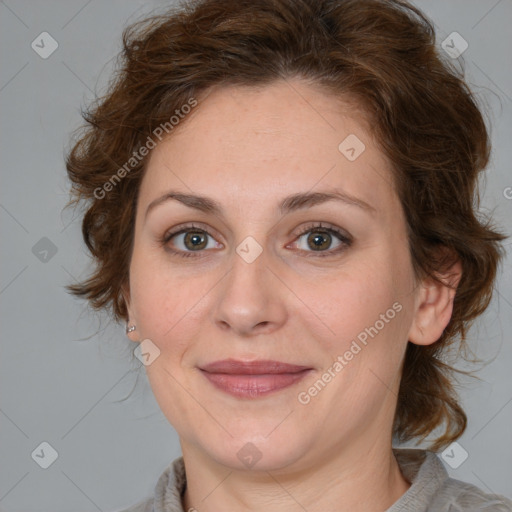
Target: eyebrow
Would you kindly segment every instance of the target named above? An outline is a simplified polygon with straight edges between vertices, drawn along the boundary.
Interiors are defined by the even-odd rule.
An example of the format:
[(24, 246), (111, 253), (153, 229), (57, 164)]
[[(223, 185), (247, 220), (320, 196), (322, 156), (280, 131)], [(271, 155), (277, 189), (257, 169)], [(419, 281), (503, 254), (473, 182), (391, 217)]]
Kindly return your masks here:
[[(283, 215), (302, 209), (309, 208), (330, 201), (336, 201), (355, 206), (368, 213), (376, 213), (376, 209), (372, 206), (359, 198), (338, 190), (332, 190), (334, 191), (298, 193), (285, 197), (279, 206), (279, 212)], [(168, 191), (168, 192), (151, 202), (146, 210), (145, 217), (156, 207), (170, 200), (175, 200), (190, 208), (198, 210), (205, 213), (223, 217), (223, 210), (220, 204), (213, 199), (203, 196), (186, 194), (176, 191)]]

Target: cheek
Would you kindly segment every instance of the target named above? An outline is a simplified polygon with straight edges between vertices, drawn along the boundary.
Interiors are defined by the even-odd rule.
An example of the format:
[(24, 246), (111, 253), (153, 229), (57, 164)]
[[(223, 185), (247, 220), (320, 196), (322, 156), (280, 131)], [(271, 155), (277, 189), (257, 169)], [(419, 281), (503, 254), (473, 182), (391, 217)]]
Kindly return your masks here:
[[(329, 389), (318, 401), (328, 408), (333, 402), (345, 404), (339, 413), (341, 419), (347, 408), (362, 415), (371, 413), (382, 404), (390, 389), (395, 389), (398, 382), (401, 363), (407, 343), (407, 336), (413, 308), (413, 296), (410, 292), (412, 271), (406, 250), (401, 254), (390, 249), (366, 258), (353, 259), (345, 270), (327, 280), (322, 287), (309, 288), (308, 303), (322, 322), (315, 321), (325, 334), (318, 338), (318, 346), (325, 354), (323, 361), (324, 379), (332, 379)], [(311, 323), (306, 328), (311, 334), (314, 320), (312, 315)], [(302, 287), (298, 293), (306, 294), (307, 287)], [(317, 387), (322, 389), (322, 382)]]
[[(349, 410), (361, 417), (356, 421), (366, 421), (389, 397), (390, 390), (394, 390), (398, 382), (401, 363), (407, 343), (407, 334), (412, 312), (411, 294), (406, 293), (408, 282), (403, 280), (399, 289), (385, 262), (378, 264), (374, 262), (374, 267), (363, 266), (356, 271), (356, 266), (352, 267), (352, 271), (325, 285), (323, 292), (308, 295), (317, 316), (330, 328), (321, 331), (328, 333), (317, 338), (317, 347), (324, 356), (322, 367), (323, 373), (307, 384), (315, 389), (305, 388), (305, 392), (309, 395), (308, 389), (312, 390), (311, 399), (318, 407), (336, 411), (332, 413), (342, 421)], [(316, 390), (323, 390), (323, 385), (317, 378), (327, 383), (326, 392), (322, 391), (315, 397)], [(313, 322), (305, 327), (313, 334)], [(317, 318), (316, 325), (320, 325)]]
[(132, 258), (130, 270), (130, 286), (133, 312), (137, 321), (139, 333), (145, 337), (157, 342), (165, 332), (172, 328), (173, 324), (176, 320), (177, 309), (183, 302), (183, 296), (189, 289), (176, 287), (164, 265), (155, 260), (148, 251), (135, 250)]
[(408, 291), (410, 282), (404, 267), (400, 278), (395, 268), (387, 264), (386, 258), (382, 257), (367, 261), (361, 258), (341, 272), (327, 276), (310, 282), (303, 279), (297, 280), (294, 290), (313, 313), (311, 321), (315, 321), (326, 334), (325, 339), (329, 346), (329, 353), (343, 348), (361, 333), (363, 338), (366, 331), (376, 325), (380, 334), (389, 333), (395, 335), (398, 327), (403, 319), (405, 310), (409, 309)]
[(141, 250), (133, 254), (130, 272), (130, 284), (133, 312), (137, 322), (137, 329), (142, 339), (149, 338), (159, 347), (164, 358), (176, 358), (186, 350), (192, 340), (197, 340), (197, 334), (203, 324), (208, 294), (212, 287), (212, 276), (207, 272), (198, 272), (172, 266), (164, 256), (155, 257), (154, 253)]

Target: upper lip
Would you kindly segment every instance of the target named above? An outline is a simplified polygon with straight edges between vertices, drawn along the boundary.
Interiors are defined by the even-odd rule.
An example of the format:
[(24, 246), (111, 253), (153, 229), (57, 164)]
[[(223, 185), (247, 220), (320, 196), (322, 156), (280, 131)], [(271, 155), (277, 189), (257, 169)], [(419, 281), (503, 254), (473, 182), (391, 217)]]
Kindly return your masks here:
[(311, 369), (311, 367), (291, 364), (278, 361), (269, 360), (242, 361), (231, 359), (226, 359), (207, 364), (200, 367), (201, 370), (212, 373), (234, 374), (239, 375), (244, 374), (248, 375), (267, 374), (281, 374), (298, 373), (302, 371)]

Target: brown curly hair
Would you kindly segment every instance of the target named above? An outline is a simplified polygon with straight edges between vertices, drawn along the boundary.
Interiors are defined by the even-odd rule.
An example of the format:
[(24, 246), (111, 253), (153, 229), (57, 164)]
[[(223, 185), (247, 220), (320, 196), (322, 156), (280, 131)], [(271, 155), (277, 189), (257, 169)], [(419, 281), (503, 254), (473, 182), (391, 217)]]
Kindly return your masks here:
[(216, 85), (265, 85), (280, 79), (298, 77), (325, 88), (333, 94), (354, 97), (365, 110), (380, 147), (394, 167), (394, 183), (405, 213), (412, 262), (417, 277), (437, 279), (458, 258), (462, 266), (462, 275), (455, 295), (452, 318), (440, 339), (429, 347), (408, 343), (403, 369), (393, 432), (400, 441), (425, 437), (439, 426), (445, 430), (430, 446), (437, 451), (462, 435), (468, 422), (454, 389), (454, 369), (440, 360), (449, 345), (458, 342), (463, 346), (469, 325), (490, 303), (504, 236), (479, 215), (478, 175), (487, 165), (491, 146), (483, 117), (461, 73), (443, 59), (436, 48), (434, 26), (419, 10), (404, 1), (391, 0), (195, 0), (132, 25), (125, 30), (119, 68), (105, 95), (83, 114), (87, 124), (67, 157), (67, 171), (73, 184), (71, 205), (84, 200), (88, 206), (82, 224), (83, 238), (95, 261), (95, 270), (86, 281), (68, 287), (72, 293), (88, 299), (93, 308), (110, 308), (116, 320), (127, 319), (127, 309), (121, 291), (128, 278), (137, 196), (143, 174), (148, 144), (161, 125), (170, 126), (169, 118)]

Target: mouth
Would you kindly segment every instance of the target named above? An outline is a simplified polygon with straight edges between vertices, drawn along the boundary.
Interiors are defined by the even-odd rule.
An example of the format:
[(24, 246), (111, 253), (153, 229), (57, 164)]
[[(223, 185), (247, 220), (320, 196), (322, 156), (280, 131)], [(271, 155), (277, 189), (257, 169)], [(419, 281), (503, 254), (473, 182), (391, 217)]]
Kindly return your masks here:
[(228, 359), (208, 364), (199, 368), (201, 372), (215, 388), (238, 398), (259, 398), (292, 386), (301, 380), (314, 369), (310, 367), (290, 364), (277, 361), (262, 360), (247, 362)]

